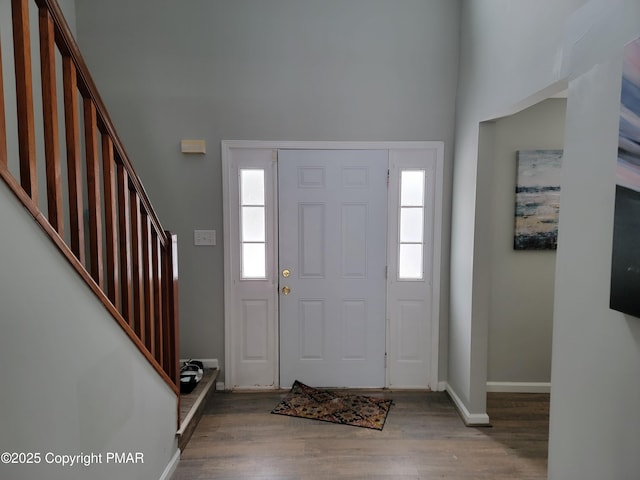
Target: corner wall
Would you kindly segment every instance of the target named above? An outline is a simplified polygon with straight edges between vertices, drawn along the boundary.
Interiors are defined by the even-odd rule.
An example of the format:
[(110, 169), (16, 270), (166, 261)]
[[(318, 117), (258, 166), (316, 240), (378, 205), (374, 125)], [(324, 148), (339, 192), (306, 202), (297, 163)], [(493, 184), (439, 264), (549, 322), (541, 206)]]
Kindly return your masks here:
[[(478, 280), (488, 273), (479, 257), (492, 251), (485, 238), (475, 236), (477, 220), (488, 205), (476, 200), (486, 198), (477, 156), (479, 123), (518, 111), (568, 86), (559, 235), (555, 275), (552, 382), (548, 474), (550, 479), (636, 479), (640, 468), (640, 418), (637, 414), (640, 384), (640, 320), (608, 309), (620, 86), (623, 45), (640, 34), (640, 1), (619, 0), (512, 2), (508, 0), (463, 1), (462, 18), (462, 55), (458, 101), (452, 230), (452, 305), (450, 346), (450, 383), (458, 388), (471, 413), (482, 407), (484, 391), (478, 379), (469, 377), (473, 365), (488, 361), (475, 353), (474, 343), (483, 343), (488, 326), (488, 315), (480, 310), (472, 312), (473, 303), (483, 301)], [(455, 358), (457, 351), (470, 352)]]
[(530, 106), (565, 88), (563, 57), (566, 23), (571, 15), (585, 0), (546, 0), (533, 3), (514, 3), (507, 0), (462, 2), (460, 65), (456, 114), (456, 133), (452, 205), (450, 313), (449, 322), (449, 368), (448, 383), (471, 414), (484, 415), (486, 408), (486, 386), (487, 344), (489, 325), (489, 304), (486, 280), (491, 274), (491, 266), (487, 259), (491, 251), (491, 235), (486, 228), (487, 212), (491, 204), (492, 173), (493, 162), (478, 163), (480, 123), (510, 115)]
[[(637, 411), (640, 393), (640, 319), (608, 309), (609, 302), (615, 183), (623, 44), (631, 38), (619, 32), (604, 39), (595, 36), (588, 41), (607, 42), (612, 49), (611, 54), (570, 83), (565, 142), (566, 161), (563, 166), (562, 193), (567, 198), (561, 200), (560, 238), (556, 270), (556, 293), (553, 350), (552, 384), (549, 456), (549, 478), (556, 479), (568, 478), (597, 479), (605, 478), (636, 479), (640, 471), (640, 416)], [(640, 22), (640, 2), (633, 7), (623, 13)], [(640, 24), (632, 35), (640, 35)]]

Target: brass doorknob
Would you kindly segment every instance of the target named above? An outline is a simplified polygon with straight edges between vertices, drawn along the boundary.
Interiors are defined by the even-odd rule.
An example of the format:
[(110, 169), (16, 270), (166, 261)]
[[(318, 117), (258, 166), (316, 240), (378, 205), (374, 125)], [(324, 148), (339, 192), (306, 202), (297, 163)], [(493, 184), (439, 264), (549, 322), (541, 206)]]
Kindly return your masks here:
[(284, 295), (288, 295), (289, 294), (291, 290), (288, 286), (286, 286), (282, 287), (282, 290), (281, 290)]
[(282, 270), (282, 275), (284, 278), (288, 278), (289, 277), (291, 273), (289, 269), (286, 269)]

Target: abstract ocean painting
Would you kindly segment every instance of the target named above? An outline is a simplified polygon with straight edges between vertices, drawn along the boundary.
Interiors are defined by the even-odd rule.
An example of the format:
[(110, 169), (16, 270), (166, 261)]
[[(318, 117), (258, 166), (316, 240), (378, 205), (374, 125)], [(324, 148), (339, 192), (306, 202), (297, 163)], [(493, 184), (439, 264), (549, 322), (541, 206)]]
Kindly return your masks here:
[(562, 150), (519, 150), (517, 154), (517, 167), (515, 221), (514, 250), (529, 250), (556, 249), (558, 226), (560, 194), (560, 185)]
[(610, 303), (612, 309), (640, 317), (640, 37), (625, 47), (622, 79), (616, 184)]

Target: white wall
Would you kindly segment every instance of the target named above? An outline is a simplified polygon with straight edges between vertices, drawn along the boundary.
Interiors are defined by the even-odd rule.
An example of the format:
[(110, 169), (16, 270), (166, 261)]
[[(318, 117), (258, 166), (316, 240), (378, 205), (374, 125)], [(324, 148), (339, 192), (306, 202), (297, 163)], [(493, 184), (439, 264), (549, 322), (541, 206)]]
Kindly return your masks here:
[[(489, 161), (493, 162), (491, 213), (491, 272), (487, 281), (490, 285), (488, 371), (488, 381), (501, 383), (522, 382), (530, 384), (547, 383), (551, 381), (551, 355), (556, 253), (552, 250), (537, 250), (517, 251), (513, 249), (516, 169), (516, 151), (530, 149), (563, 149), (566, 99), (547, 99), (523, 111), (495, 121), (495, 143)], [(504, 386), (497, 388), (509, 388), (509, 384)]]
[(462, 52), (457, 120), (452, 235), (452, 295), (449, 380), (471, 411), (484, 411), (484, 379), (473, 375), (477, 365), (487, 361), (480, 355), (488, 330), (488, 311), (485, 307), (479, 281), (486, 272), (479, 258), (491, 250), (487, 236), (473, 237), (480, 228), (476, 224), (486, 206), (485, 184), (479, 183), (484, 165), (478, 166), (478, 123), (520, 110), (562, 87), (563, 79), (569, 82), (565, 132), (559, 245), (556, 260), (549, 468), (550, 479), (636, 479), (640, 470), (640, 417), (637, 413), (640, 385), (640, 320), (609, 310), (608, 305), (622, 46), (640, 33), (640, 1), (628, 0), (513, 2), (506, 0), (470, 0), (462, 3)]
[[(567, 159), (562, 184), (565, 199), (561, 199), (560, 248), (557, 259), (551, 407), (549, 472), (550, 478), (574, 478), (595, 479), (605, 478), (636, 479), (640, 471), (640, 416), (637, 412), (640, 390), (640, 319), (608, 309), (613, 222), (621, 68), (621, 45), (632, 38), (625, 33), (631, 31), (635, 36), (640, 35), (640, 24), (635, 24), (634, 30), (626, 29), (618, 33), (609, 25), (611, 35), (603, 38), (591, 38), (589, 42), (604, 41), (612, 48), (611, 55), (571, 82), (567, 111), (566, 144)], [(624, 14), (640, 23), (640, 2), (636, 2), (632, 9), (628, 5)]]
[[(441, 140), (445, 142), (445, 218), (448, 218), (457, 69), (459, 2), (448, 0), (322, 0), (191, 0), (187, 3), (171, 1), (85, 0), (77, 3), (78, 41), (119, 131), (165, 227), (179, 234), (181, 341), (181, 356), (224, 358), (223, 303), (223, 247), (193, 247), (193, 229), (216, 228), (220, 243), (222, 236), (220, 141), (226, 139), (283, 140)], [(184, 156), (178, 152), (181, 138), (200, 138), (207, 141), (206, 156)], [(442, 298), (445, 319), (448, 294), (448, 251), (443, 251)], [(440, 371), (446, 372), (446, 341)], [(449, 245), (447, 223), (443, 243)]]
[[(0, 403), (2, 410), (0, 417), (0, 452), (40, 452), (43, 458), (39, 465), (0, 465), (0, 477), (6, 479), (105, 479), (122, 478), (146, 480), (159, 478), (176, 452), (177, 400), (175, 395), (157, 374), (90, 290), (5, 185), (0, 181), (0, 266), (0, 323), (2, 327), (0, 338)], [(103, 453), (103, 463), (85, 467), (66, 467), (46, 463), (45, 453), (58, 454)], [(106, 452), (141, 452), (144, 456), (144, 464), (115, 466), (106, 464)]]

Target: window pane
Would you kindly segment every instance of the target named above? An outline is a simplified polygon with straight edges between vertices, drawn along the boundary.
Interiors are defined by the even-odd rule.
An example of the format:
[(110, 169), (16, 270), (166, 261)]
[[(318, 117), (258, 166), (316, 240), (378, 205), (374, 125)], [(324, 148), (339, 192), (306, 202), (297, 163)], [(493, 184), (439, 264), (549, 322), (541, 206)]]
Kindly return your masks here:
[(401, 172), (401, 181), (400, 185), (401, 193), (401, 206), (424, 206), (424, 184), (425, 174), (424, 170), (405, 170)]
[(264, 207), (242, 207), (242, 241), (247, 242), (265, 242), (265, 216)]
[(265, 252), (266, 248), (265, 243), (249, 244), (242, 244), (242, 278), (266, 278)]
[(241, 205), (265, 205), (265, 196), (264, 191), (265, 187), (264, 182), (264, 170), (260, 169), (242, 169), (240, 172), (240, 183)]
[(399, 254), (399, 279), (423, 279), (423, 267), (422, 252), (423, 248), (421, 244), (401, 244)]
[(401, 208), (400, 217), (400, 242), (416, 242), (421, 243), (423, 240), (423, 208)]

